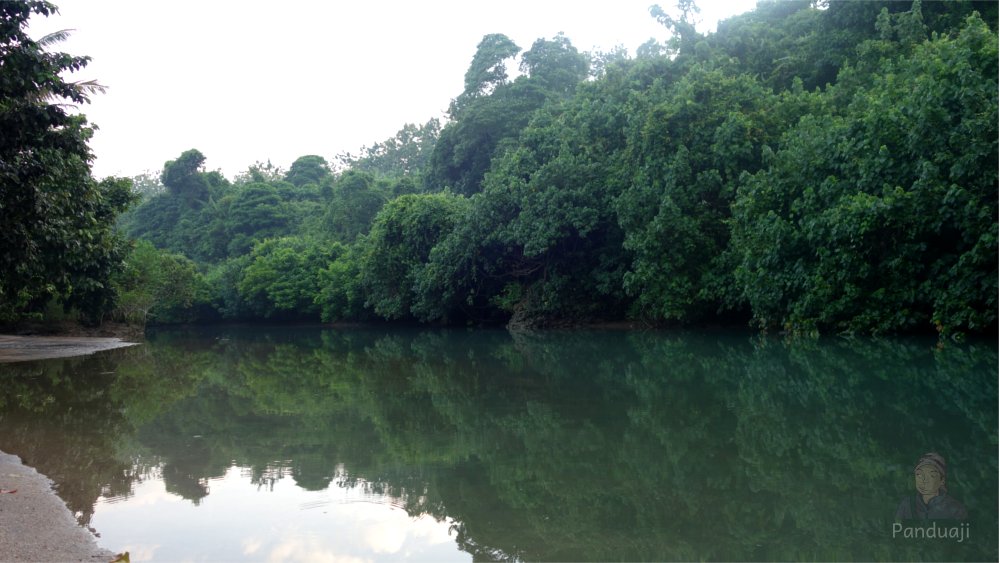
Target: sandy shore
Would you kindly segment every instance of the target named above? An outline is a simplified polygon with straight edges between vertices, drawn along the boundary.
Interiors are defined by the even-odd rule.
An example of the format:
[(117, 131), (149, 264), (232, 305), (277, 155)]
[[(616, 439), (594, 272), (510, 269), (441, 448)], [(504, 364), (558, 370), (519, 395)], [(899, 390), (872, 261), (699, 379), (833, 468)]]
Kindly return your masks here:
[(88, 355), (99, 351), (134, 345), (135, 343), (124, 341), (120, 338), (105, 337), (49, 336), (26, 336), (0, 335), (0, 363), (6, 363), (77, 356)]
[(0, 532), (0, 561), (71, 561), (110, 562), (115, 554), (97, 546), (95, 537), (79, 525), (64, 503), (53, 491), (51, 481), (32, 468), (23, 465), (18, 457), (0, 451)]

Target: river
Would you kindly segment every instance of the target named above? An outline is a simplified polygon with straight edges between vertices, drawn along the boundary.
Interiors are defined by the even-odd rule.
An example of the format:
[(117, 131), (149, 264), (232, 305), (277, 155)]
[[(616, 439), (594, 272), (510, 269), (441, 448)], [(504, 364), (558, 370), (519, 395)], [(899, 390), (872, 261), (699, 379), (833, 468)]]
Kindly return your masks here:
[[(131, 560), (369, 561), (574, 560), (992, 560), (998, 559), (997, 346), (991, 342), (938, 344), (932, 338), (788, 340), (732, 331), (564, 331), (524, 333), (479, 329), (269, 327), (175, 329), (152, 332), (144, 345), (77, 358), (0, 365), (0, 450), (15, 454), (50, 478), (79, 522), (97, 532), (102, 548), (130, 552)], [(967, 509), (967, 519), (924, 522), (894, 520), (900, 501), (915, 492), (914, 465), (931, 450), (946, 459), (946, 493)]]

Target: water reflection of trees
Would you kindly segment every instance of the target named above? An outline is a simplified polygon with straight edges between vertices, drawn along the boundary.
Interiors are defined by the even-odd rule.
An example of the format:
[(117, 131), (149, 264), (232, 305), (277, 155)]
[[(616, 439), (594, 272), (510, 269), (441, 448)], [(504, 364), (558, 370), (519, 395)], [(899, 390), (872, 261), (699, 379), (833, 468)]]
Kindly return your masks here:
[[(143, 352), (51, 364), (43, 377), (15, 374), (17, 393), (5, 393), (2, 449), (20, 454), (35, 434), (69, 432), (64, 442), (53, 444), (52, 468), (67, 459), (61, 479), (39, 465), (66, 490), (78, 490), (75, 511), (104, 495), (125, 494), (142, 473), (158, 467), (170, 491), (195, 501), (205, 495), (204, 480), (223, 475), (233, 463), (250, 469), (252, 483), (290, 477), (302, 488), (356, 487), (397, 498), (410, 513), (452, 518), (459, 546), (480, 558), (556, 560), (631, 559), (990, 559), (996, 558), (996, 347), (969, 345), (936, 349), (930, 341), (781, 341), (720, 334), (608, 333), (552, 333), (511, 335), (502, 331), (357, 330), (194, 334), (167, 333), (153, 338)], [(975, 535), (965, 544), (893, 541), (890, 522), (897, 500), (908, 491), (912, 461), (930, 448), (947, 453), (950, 489), (970, 508)], [(42, 426), (31, 416), (67, 412), (68, 405), (88, 421), (86, 432), (72, 414)]]
[(83, 525), (88, 525), (97, 499), (102, 496), (128, 497), (135, 484), (159, 475), (159, 471), (146, 463), (137, 463), (138, 459), (130, 446), (136, 423), (149, 416), (154, 405), (148, 401), (152, 394), (174, 394), (173, 384), (182, 389), (188, 386), (183, 377), (158, 377), (131, 367), (146, 365), (149, 349), (127, 348), (86, 357), (53, 360), (0, 366), (3, 385), (0, 389), (0, 449), (20, 456), (23, 462), (52, 479), (59, 494)]

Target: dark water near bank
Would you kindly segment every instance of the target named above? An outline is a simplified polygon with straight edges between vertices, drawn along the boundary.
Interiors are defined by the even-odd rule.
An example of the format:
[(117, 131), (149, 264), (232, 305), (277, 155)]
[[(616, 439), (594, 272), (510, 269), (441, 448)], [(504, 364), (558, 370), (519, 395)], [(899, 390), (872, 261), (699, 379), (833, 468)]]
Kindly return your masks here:
[[(996, 560), (998, 555), (997, 350), (995, 343), (935, 346), (935, 340), (781, 340), (734, 333), (566, 332), (513, 335), (500, 330), (332, 329), (277, 327), (158, 332), (145, 345), (81, 358), (0, 366), (0, 450), (18, 455), (56, 482), (58, 491), (82, 523), (98, 531), (102, 547), (131, 553), (132, 560), (465, 560)], [(893, 526), (899, 500), (914, 491), (913, 463), (928, 450), (946, 457), (948, 491), (969, 509), (966, 523), (939, 522), (935, 533), (953, 537), (915, 538), (910, 523)]]

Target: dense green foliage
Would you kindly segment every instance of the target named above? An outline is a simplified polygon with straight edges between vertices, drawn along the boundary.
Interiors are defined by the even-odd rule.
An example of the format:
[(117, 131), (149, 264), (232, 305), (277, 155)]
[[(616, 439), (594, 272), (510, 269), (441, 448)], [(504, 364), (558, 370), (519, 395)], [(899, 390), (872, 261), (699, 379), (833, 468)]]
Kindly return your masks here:
[[(929, 42), (893, 44), (884, 39), (864, 47), (899, 54), (879, 61), (879, 72), (845, 98), (847, 106), (824, 116), (809, 116), (787, 132), (768, 169), (746, 180), (741, 189), (735, 228), (743, 258), (739, 274), (758, 323), (851, 330), (896, 331), (933, 324), (943, 331), (961, 327), (975, 332), (996, 321), (997, 302), (997, 44), (995, 34), (977, 18), (970, 18), (959, 34)], [(880, 17), (884, 36), (905, 36), (906, 26), (919, 28), (919, 21), (902, 20), (897, 26)]]
[(315, 317), (318, 310), (313, 299), (320, 289), (320, 272), (337, 254), (337, 249), (298, 237), (285, 237), (274, 239), (269, 239), (255, 246), (238, 283), (237, 288), (242, 299), (252, 307), (254, 314), (267, 318), (286, 316), (311, 318)]
[(406, 318), (411, 314), (416, 284), (432, 250), (443, 236), (448, 235), (461, 218), (466, 207), (466, 200), (460, 196), (445, 194), (424, 194), (420, 195), (403, 195), (393, 200), (379, 213), (365, 242), (361, 266), (361, 283), (367, 297), (366, 305), (370, 306), (377, 315), (390, 319)]
[(676, 11), (650, 10), (670, 35), (665, 43), (649, 42), (636, 52), (580, 53), (564, 35), (536, 41), (526, 52), (503, 34), (487, 35), (479, 44), (445, 123), (407, 124), (393, 138), (341, 157), (333, 168), (317, 155), (301, 156), (287, 172), (257, 163), (231, 183), (217, 173), (204, 171), (201, 152), (190, 150), (164, 166), (161, 188), (140, 177), (146, 200), (122, 221), (125, 232), (196, 260), (211, 289), (215, 311), (201, 318), (400, 319), (453, 323), (508, 322), (519, 327), (628, 319), (655, 324), (734, 323), (805, 333), (931, 331), (954, 335), (995, 330), (997, 323), (997, 5), (986, 2), (933, 2), (836, 2), (821, 8), (808, 1), (763, 1), (752, 12), (721, 22), (716, 33), (701, 36), (690, 23), (698, 10), (692, 1), (680, 2)]
[(139, 324), (154, 323), (174, 323), (196, 320), (199, 306), (204, 306), (208, 296), (206, 284), (198, 272), (194, 262), (182, 255), (156, 249), (150, 242), (139, 240), (135, 245), (130, 254), (124, 270), (116, 277), (115, 282), (119, 297), (113, 316), (122, 321)]
[(97, 182), (90, 174), (91, 153), (86, 143), (94, 131), (83, 116), (69, 112), (66, 104), (83, 104), (102, 87), (93, 82), (69, 82), (59, 74), (83, 69), (91, 59), (47, 50), (67, 35), (62, 31), (34, 41), (26, 32), (27, 20), (34, 14), (48, 17), (57, 8), (45, 1), (0, 1), (0, 205), (0, 323), (36, 317), (52, 302), (62, 305), (66, 311), (77, 311), (85, 322), (98, 322), (114, 303), (115, 295), (110, 279), (119, 270), (127, 246), (113, 228), (116, 218), (132, 200), (129, 181), (112, 178)]

